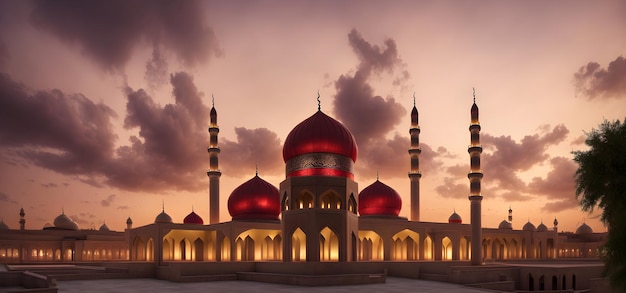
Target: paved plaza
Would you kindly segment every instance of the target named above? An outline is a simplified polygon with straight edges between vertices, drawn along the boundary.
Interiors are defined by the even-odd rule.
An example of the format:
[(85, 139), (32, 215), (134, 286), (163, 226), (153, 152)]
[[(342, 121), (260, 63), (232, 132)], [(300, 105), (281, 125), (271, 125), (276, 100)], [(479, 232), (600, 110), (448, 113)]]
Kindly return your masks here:
[(140, 291), (145, 292), (245, 292), (271, 292), (275, 293), (286, 292), (322, 292), (326, 293), (383, 292), (411, 292), (430, 293), (439, 292), (458, 293), (462, 292), (477, 293), (494, 292), (447, 283), (410, 279), (388, 277), (386, 284), (377, 284), (323, 287), (307, 287), (240, 281), (201, 282), (185, 283), (177, 283), (154, 279), (116, 279), (72, 281), (63, 281), (58, 283), (59, 292), (136, 292)]

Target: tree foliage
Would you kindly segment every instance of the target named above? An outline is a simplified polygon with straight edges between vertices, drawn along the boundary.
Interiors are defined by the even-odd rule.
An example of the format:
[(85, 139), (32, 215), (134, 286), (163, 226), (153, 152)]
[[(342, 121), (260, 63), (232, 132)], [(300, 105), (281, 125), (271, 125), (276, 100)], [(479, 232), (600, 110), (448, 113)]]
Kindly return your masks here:
[(590, 132), (585, 142), (590, 148), (589, 150), (573, 152), (575, 161), (580, 165), (575, 175), (576, 183), (576, 193), (583, 210), (592, 212), (596, 207), (602, 210), (601, 220), (608, 228), (608, 238), (603, 247), (602, 255), (605, 262), (605, 274), (609, 276), (612, 285), (615, 289), (626, 290), (626, 118), (622, 124), (619, 120), (612, 122), (606, 120), (595, 129)]

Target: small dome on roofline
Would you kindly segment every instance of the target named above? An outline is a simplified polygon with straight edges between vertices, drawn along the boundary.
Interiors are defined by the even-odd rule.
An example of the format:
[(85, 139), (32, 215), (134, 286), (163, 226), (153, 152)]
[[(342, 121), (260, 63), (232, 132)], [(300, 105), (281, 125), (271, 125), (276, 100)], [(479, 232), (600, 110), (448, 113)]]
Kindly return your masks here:
[(592, 234), (593, 232), (592, 228), (585, 223), (583, 223), (576, 229), (575, 234)]
[(505, 220), (504, 220), (499, 224), (498, 229), (501, 229), (512, 230), (512, 224), (509, 222)]
[(523, 227), (522, 229), (525, 231), (535, 231), (536, 229), (536, 228), (529, 220)]
[(451, 215), (448, 220), (449, 223), (455, 223), (460, 224), (462, 223), (462, 219), (460, 215), (455, 212), (457, 211), (454, 211)]

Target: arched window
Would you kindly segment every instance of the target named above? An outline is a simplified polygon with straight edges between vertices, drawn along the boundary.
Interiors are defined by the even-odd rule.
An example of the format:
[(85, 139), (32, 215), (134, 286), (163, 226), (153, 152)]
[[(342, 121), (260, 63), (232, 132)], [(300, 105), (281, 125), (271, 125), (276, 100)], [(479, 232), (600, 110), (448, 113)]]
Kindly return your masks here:
[(340, 209), (342, 208), (341, 203), (341, 198), (333, 191), (328, 191), (320, 196), (320, 202), (321, 208), (326, 209)]
[(295, 209), (309, 209), (314, 207), (313, 204), (313, 195), (309, 192), (303, 191), (303, 192), (299, 194), (295, 201), (296, 205)]
[(292, 261), (306, 261), (306, 234), (299, 228), (297, 228), (292, 234)]

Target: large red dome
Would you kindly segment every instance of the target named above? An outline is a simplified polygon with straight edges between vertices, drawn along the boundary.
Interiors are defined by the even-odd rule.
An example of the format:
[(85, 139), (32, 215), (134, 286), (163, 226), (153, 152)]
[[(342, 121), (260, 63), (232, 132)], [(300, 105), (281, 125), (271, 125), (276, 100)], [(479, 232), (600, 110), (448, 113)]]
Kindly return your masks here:
[(357, 157), (357, 146), (354, 138), (348, 129), (339, 122), (320, 111), (313, 115), (300, 123), (290, 132), (285, 141), (283, 152), (284, 161), (286, 162), (290, 159), (299, 155), (311, 153), (329, 153), (341, 155), (351, 158), (354, 163)]
[(233, 220), (277, 220), (280, 213), (280, 198), (278, 189), (257, 175), (255, 177), (242, 184), (233, 191), (229, 197), (228, 202), (228, 209)]
[(361, 216), (374, 216), (378, 215), (389, 216), (398, 216), (402, 206), (402, 200), (399, 194), (392, 188), (378, 180), (362, 190), (359, 194), (359, 204), (358, 211)]

